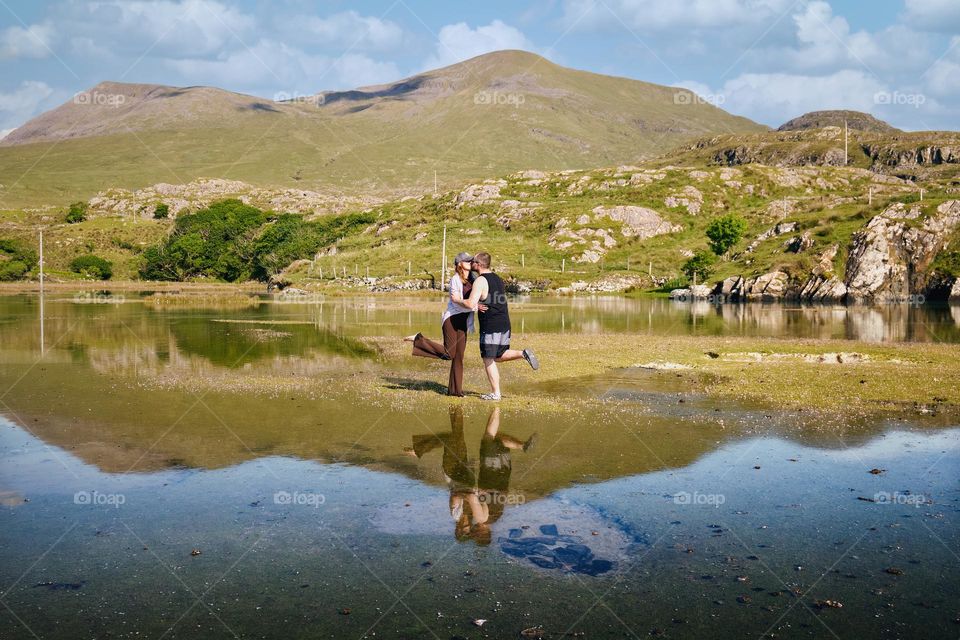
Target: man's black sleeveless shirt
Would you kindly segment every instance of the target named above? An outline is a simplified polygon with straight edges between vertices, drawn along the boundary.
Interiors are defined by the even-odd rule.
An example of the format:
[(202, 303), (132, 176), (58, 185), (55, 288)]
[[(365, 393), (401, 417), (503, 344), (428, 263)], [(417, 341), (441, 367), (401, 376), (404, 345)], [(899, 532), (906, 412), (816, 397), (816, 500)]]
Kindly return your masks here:
[(481, 333), (494, 333), (507, 331), (511, 329), (504, 283), (500, 277), (494, 273), (487, 273), (482, 275), (488, 283), (488, 294), (480, 302), (488, 306), (488, 310), (478, 314)]

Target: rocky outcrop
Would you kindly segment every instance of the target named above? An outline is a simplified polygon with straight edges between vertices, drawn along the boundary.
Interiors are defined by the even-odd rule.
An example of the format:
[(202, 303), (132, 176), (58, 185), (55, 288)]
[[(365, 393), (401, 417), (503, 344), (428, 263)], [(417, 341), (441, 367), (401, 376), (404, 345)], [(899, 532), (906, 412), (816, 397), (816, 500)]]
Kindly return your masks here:
[(797, 227), (797, 222), (781, 222), (757, 236), (757, 238), (746, 247), (745, 252), (750, 253), (756, 250), (762, 242), (770, 238), (781, 235), (794, 232)]
[(703, 194), (695, 187), (691, 185), (687, 185), (678, 193), (667, 196), (664, 201), (664, 205), (668, 208), (685, 207), (690, 215), (695, 215), (699, 214), (703, 205)]
[(787, 295), (790, 282), (789, 275), (785, 272), (777, 270), (753, 278), (745, 279), (739, 276), (728, 278), (722, 281), (715, 286), (712, 292), (719, 300), (744, 302), (751, 301), (772, 302), (782, 299)]
[(822, 303), (836, 303), (843, 302), (846, 296), (847, 290), (846, 284), (834, 274), (833, 262), (839, 250), (839, 245), (831, 245), (820, 256), (817, 264), (813, 269), (809, 277), (798, 290), (788, 297), (805, 302)]
[(939, 251), (944, 248), (948, 236), (960, 223), (960, 201), (953, 200), (941, 204), (934, 213), (924, 217), (919, 205), (908, 207), (901, 203), (892, 204), (887, 210), (871, 219), (865, 228), (855, 234), (846, 269), (845, 281), (848, 291), (848, 300), (856, 303), (906, 301), (909, 296), (923, 293), (926, 288), (929, 267)]
[(669, 294), (669, 298), (673, 300), (683, 301), (702, 300), (710, 298), (713, 293), (711, 287), (704, 285), (691, 285), (690, 287), (677, 289), (672, 290)]
[(741, 297), (748, 301), (774, 301), (782, 298), (787, 291), (789, 280), (788, 274), (782, 271), (774, 271), (746, 280), (743, 284), (743, 289), (741, 293)]
[(457, 194), (454, 200), (455, 207), (459, 209), (465, 206), (474, 206), (487, 204), (496, 202), (501, 199), (501, 189), (507, 186), (506, 180), (497, 180), (478, 184), (470, 185)]
[(596, 217), (606, 217), (622, 223), (622, 236), (635, 238), (641, 240), (659, 235), (675, 232), (682, 230), (682, 226), (672, 224), (664, 219), (654, 210), (639, 206), (626, 205), (622, 206), (607, 207), (599, 206), (591, 210)]
[(575, 262), (584, 263), (595, 263), (600, 261), (607, 251), (618, 244), (615, 237), (616, 227), (596, 227), (612, 221), (620, 223), (620, 233), (623, 237), (641, 240), (663, 234), (682, 230), (681, 226), (672, 224), (664, 219), (654, 210), (637, 206), (624, 206), (606, 207), (598, 206), (589, 214), (585, 212), (572, 221), (568, 218), (562, 218), (556, 223), (554, 232), (548, 237), (548, 243), (555, 249), (562, 251), (570, 250), (577, 253), (570, 258)]
[(784, 244), (787, 251), (795, 253), (801, 253), (808, 250), (813, 246), (814, 242), (812, 235), (809, 231), (805, 231), (801, 235), (792, 237)]
[(158, 204), (167, 204), (171, 218), (196, 211), (224, 198), (238, 198), (245, 203), (267, 210), (296, 213), (322, 215), (341, 212), (345, 209), (378, 202), (370, 198), (353, 198), (301, 189), (264, 189), (240, 181), (215, 178), (200, 178), (185, 184), (174, 184), (160, 183), (134, 191), (115, 189), (100, 192), (87, 202), (92, 215), (115, 215), (151, 218)]
[(870, 143), (862, 145), (863, 152), (877, 165), (892, 167), (914, 167), (927, 165), (954, 164), (960, 163), (960, 146), (942, 145), (934, 145), (904, 146), (886, 143)]

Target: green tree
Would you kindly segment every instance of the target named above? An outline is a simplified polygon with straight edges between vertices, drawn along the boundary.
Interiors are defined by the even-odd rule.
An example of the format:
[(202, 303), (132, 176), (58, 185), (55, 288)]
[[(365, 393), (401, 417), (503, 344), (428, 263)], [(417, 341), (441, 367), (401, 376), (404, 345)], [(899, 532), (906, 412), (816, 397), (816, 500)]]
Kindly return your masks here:
[(236, 199), (214, 202), (208, 207), (193, 214), (178, 217), (170, 235), (162, 245), (148, 249), (144, 254), (144, 264), (140, 271), (143, 278), (160, 280), (181, 280), (198, 277), (206, 277), (230, 281), (249, 279), (252, 268), (252, 243), (267, 218), (263, 212)]
[(682, 265), (682, 272), (690, 279), (697, 278), (701, 284), (708, 279), (713, 272), (712, 268), (715, 262), (715, 257), (711, 253), (704, 251), (698, 251)]
[(224, 200), (196, 213), (178, 217), (173, 230), (165, 242), (144, 252), (140, 275), (146, 279), (178, 281), (196, 277), (207, 277), (234, 282), (254, 278), (265, 281), (279, 273), (295, 260), (312, 257), (318, 250), (335, 242), (340, 238), (370, 224), (374, 219), (372, 214), (353, 214), (327, 217), (317, 221), (306, 221), (301, 215), (283, 214), (270, 216), (237, 200)]
[(87, 203), (83, 202), (75, 202), (70, 205), (66, 217), (66, 222), (72, 224), (83, 222), (86, 218), (88, 207)]
[(169, 217), (169, 206), (165, 203), (159, 203), (156, 207), (154, 211), (153, 217), (156, 219), (164, 219)]
[(105, 259), (92, 254), (82, 256), (78, 257), (71, 261), (70, 266), (70, 270), (83, 276), (100, 280), (107, 280), (111, 278), (112, 274), (112, 263)]
[(706, 228), (706, 234), (710, 242), (710, 249), (718, 256), (723, 256), (742, 239), (747, 226), (746, 220), (735, 214), (727, 214), (711, 221)]
[(37, 266), (38, 261), (36, 252), (23, 246), (20, 242), (10, 239), (0, 239), (0, 281), (9, 281), (21, 279)]

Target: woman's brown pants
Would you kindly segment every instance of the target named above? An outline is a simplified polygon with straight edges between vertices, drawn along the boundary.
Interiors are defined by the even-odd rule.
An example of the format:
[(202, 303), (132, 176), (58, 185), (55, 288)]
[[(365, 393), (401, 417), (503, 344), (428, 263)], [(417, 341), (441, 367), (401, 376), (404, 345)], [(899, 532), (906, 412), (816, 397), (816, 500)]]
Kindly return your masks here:
[(467, 321), (469, 314), (465, 313), (452, 315), (442, 324), (443, 344), (430, 340), (419, 334), (413, 342), (413, 355), (423, 357), (433, 358), (451, 361), (451, 366), (448, 385), (448, 395), (455, 396), (463, 396), (463, 362), (467, 339)]

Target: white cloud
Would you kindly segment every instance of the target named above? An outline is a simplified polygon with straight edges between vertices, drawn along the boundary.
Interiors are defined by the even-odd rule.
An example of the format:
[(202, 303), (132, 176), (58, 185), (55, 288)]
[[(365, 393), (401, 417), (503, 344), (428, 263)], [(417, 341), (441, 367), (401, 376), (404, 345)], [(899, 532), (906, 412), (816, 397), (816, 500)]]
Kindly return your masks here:
[(960, 36), (955, 36), (951, 42), (951, 53), (957, 52), (957, 55), (947, 56), (936, 61), (924, 75), (926, 86), (931, 93), (942, 96), (960, 96)]
[(404, 41), (404, 33), (401, 27), (393, 22), (370, 16), (363, 16), (352, 10), (325, 17), (315, 16), (298, 16), (288, 19), (282, 20), (284, 33), (300, 42), (309, 42), (317, 46), (342, 48), (348, 51), (392, 51), (402, 46)]
[(50, 55), (53, 42), (54, 29), (49, 23), (31, 25), (26, 28), (18, 26), (12, 26), (0, 32), (0, 59), (17, 58), (44, 58)]
[(905, 0), (904, 22), (920, 30), (935, 32), (955, 33), (960, 31), (960, 3), (955, 0)]
[(326, 89), (342, 89), (395, 80), (400, 76), (394, 63), (377, 61), (361, 54), (347, 54), (336, 58), (323, 55), (312, 55), (284, 43), (268, 40), (262, 40), (253, 47), (237, 50), (217, 60), (196, 59), (180, 60), (169, 60), (165, 63), (177, 72), (185, 82), (217, 86), (236, 91), (246, 91), (269, 97), (280, 92), (290, 95), (310, 95)]
[(850, 109), (871, 112), (876, 110), (875, 96), (880, 92), (887, 91), (887, 87), (867, 73), (853, 70), (843, 70), (828, 75), (814, 76), (780, 73), (763, 74), (747, 73), (728, 81), (716, 95), (722, 96), (723, 109), (774, 126), (778, 126), (789, 119), (810, 111), (832, 109)]
[(464, 22), (446, 25), (440, 29), (435, 52), (426, 60), (425, 67), (429, 69), (445, 66), (496, 50), (512, 49), (533, 50), (534, 46), (520, 30), (499, 20), (494, 20), (490, 24), (474, 29)]
[(64, 27), (77, 37), (89, 39), (92, 45), (108, 49), (114, 54), (125, 52), (141, 55), (148, 49), (151, 55), (179, 58), (216, 55), (227, 49), (234, 49), (256, 41), (256, 21), (254, 17), (216, 0), (161, 0), (149, 2), (141, 0), (106, 0), (93, 2), (68, 4), (61, 19)]
[[(41, 111), (41, 107), (55, 93), (53, 89), (42, 81), (23, 81), (18, 88), (10, 92), (0, 92), (0, 127), (14, 127), (18, 126)], [(13, 129), (7, 129), (7, 134)]]
[(14, 128), (8, 128), (10, 129), (6, 129), (0, 130), (0, 141), (16, 129)]

